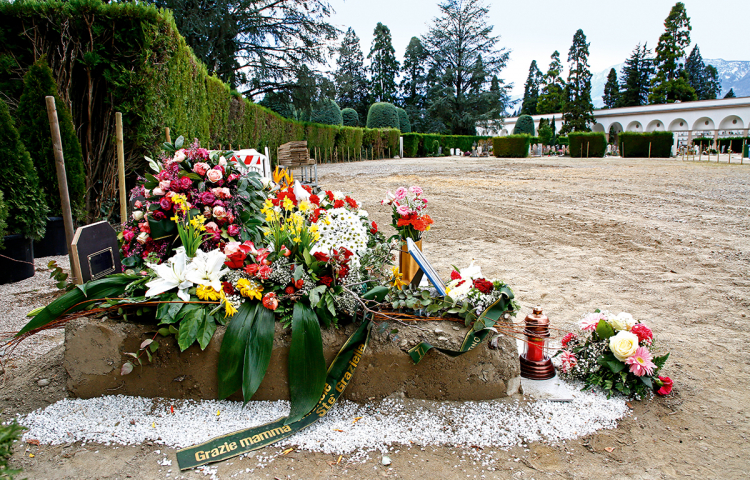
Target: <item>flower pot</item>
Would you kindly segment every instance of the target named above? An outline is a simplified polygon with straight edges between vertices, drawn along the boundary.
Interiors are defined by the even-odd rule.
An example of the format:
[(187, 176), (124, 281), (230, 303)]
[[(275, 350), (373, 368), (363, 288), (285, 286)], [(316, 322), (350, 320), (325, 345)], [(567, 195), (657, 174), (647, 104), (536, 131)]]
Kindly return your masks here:
[(35, 271), (33, 262), (34, 256), (33, 241), (20, 235), (6, 235), (3, 240), (4, 247), (0, 252), (0, 284), (4, 284), (16, 282), (32, 277)]
[(48, 217), (47, 220), (45, 236), (40, 240), (34, 242), (34, 256), (37, 258), (52, 256), (64, 255), (68, 254), (68, 248), (65, 233), (64, 222), (62, 217)]
[[(408, 252), (407, 246), (405, 241), (402, 241), (399, 262), (399, 270), (402, 275), (402, 282), (410, 283), (420, 268), (412, 256)], [(421, 239), (415, 242), (420, 251), (422, 250), (422, 241)]]

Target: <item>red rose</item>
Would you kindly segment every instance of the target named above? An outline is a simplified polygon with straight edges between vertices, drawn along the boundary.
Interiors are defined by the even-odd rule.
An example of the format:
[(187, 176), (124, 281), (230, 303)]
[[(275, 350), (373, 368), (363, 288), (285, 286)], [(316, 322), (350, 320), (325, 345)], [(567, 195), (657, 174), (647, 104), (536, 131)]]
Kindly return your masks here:
[(245, 272), (252, 277), (253, 276), (254, 276), (258, 273), (259, 269), (259, 265), (254, 263), (250, 264), (245, 267)]
[(570, 332), (565, 335), (561, 341), (562, 346), (565, 348), (569, 342), (575, 338), (577, 338), (577, 334)]
[(227, 231), (228, 235), (233, 237), (237, 236), (240, 232), (240, 228), (237, 224), (233, 224), (228, 226)]
[(333, 281), (333, 278), (330, 276), (326, 275), (321, 277), (319, 283), (323, 284), (329, 287), (330, 287)]
[(631, 328), (631, 333), (636, 334), (639, 340), (639, 343), (643, 342), (649, 345), (652, 343), (653, 338), (653, 334), (651, 330), (645, 324), (638, 323)]
[(328, 255), (324, 253), (320, 252), (317, 252), (312, 255), (318, 260), (318, 261), (327, 263), (330, 259)]
[(278, 300), (274, 292), (269, 292), (263, 296), (262, 303), (264, 307), (270, 310), (275, 310), (278, 306)]
[(310, 196), (309, 201), (314, 204), (316, 205), (320, 205), (320, 198), (316, 195), (314, 194)]
[(349, 272), (349, 267), (346, 265), (341, 265), (339, 268), (338, 274), (338, 278), (341, 279), (347, 276)]
[(372, 234), (376, 234), (378, 231), (378, 227), (375, 221), (372, 221), (371, 226), (370, 233)]
[(225, 265), (232, 269), (238, 269), (243, 267), (244, 261), (247, 256), (242, 250), (238, 249), (227, 256), (227, 260), (225, 261)]
[(334, 208), (342, 208), (344, 205), (344, 201), (342, 200), (335, 200), (334, 203)]
[(164, 210), (167, 211), (171, 210), (173, 205), (171, 200), (169, 198), (163, 197), (159, 202), (160, 207)]
[(285, 293), (290, 295), (295, 293), (295, 288), (291, 286), (287, 286), (285, 290)]
[(235, 292), (233, 285), (229, 282), (224, 281), (226, 282), (222, 282), (222, 286), (223, 290), (226, 295), (233, 295)]
[(450, 276), (451, 280), (459, 280), (462, 278), (459, 272), (455, 270), (452, 270)]
[[(663, 376), (659, 376), (658, 379), (660, 379), (656, 383), (657, 386), (661, 386), (659, 387), (656, 393), (660, 395), (665, 396), (671, 393), (673, 386), (673, 382), (670, 377)], [(658, 384), (661, 383), (661, 385)]]
[(478, 289), (481, 293), (486, 294), (491, 293), (494, 288), (493, 283), (488, 281), (485, 279), (480, 278), (478, 279), (474, 279), (473, 283), (474, 287)]

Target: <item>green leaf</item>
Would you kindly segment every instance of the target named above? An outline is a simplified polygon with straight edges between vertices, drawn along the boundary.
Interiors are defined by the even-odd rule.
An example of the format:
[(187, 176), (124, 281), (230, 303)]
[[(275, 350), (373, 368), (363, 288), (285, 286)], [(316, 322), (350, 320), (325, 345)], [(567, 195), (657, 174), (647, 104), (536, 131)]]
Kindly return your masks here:
[(159, 342), (157, 341), (153, 341), (149, 346), (149, 350), (153, 353), (157, 350), (159, 346)]
[(653, 359), (653, 363), (657, 366), (657, 369), (661, 369), (664, 365), (669, 357), (670, 353), (668, 353), (662, 356), (656, 357)]
[(183, 136), (181, 135), (175, 140), (174, 144), (174, 148), (177, 150), (183, 148), (184, 142), (185, 140)]
[(371, 289), (364, 294), (362, 298), (366, 300), (373, 300), (378, 302), (382, 302), (385, 298), (389, 291), (389, 288), (382, 286), (376, 286)]
[(326, 377), (326, 369), (319, 323), (318, 318), (312, 310), (301, 302), (297, 302), (294, 306), (292, 321), (292, 337), (289, 355), (289, 378), (291, 405), (290, 414), (285, 421), (287, 425), (300, 419), (313, 409), (322, 394)]
[(242, 303), (237, 312), (231, 319), (224, 335), (220, 349), (218, 366), (218, 393), (219, 399), (224, 399), (239, 389), (242, 385), (244, 359), (247, 341), (257, 309), (261, 305), (257, 302), (247, 301)]
[(168, 219), (159, 220), (155, 220), (149, 215), (148, 220), (150, 230), (150, 234), (153, 240), (159, 240), (171, 237), (177, 235), (177, 227), (176, 223)]
[(178, 344), (182, 352), (193, 344), (197, 338), (200, 326), (205, 322), (205, 310), (201, 309), (191, 310), (181, 321), (179, 327), (178, 340)]
[(651, 376), (647, 376), (643, 375), (645, 376), (638, 377), (642, 383), (648, 387), (649, 389), (653, 389), (653, 385)]
[(293, 273), (293, 277), (295, 281), (296, 281), (301, 279), (304, 272), (303, 266), (299, 265), (295, 268), (295, 269)]
[(213, 316), (209, 315), (204, 315), (203, 320), (199, 326), (197, 334), (197, 340), (200, 346), (201, 350), (205, 350), (206, 347), (209, 343), (212, 338), (215, 331), (217, 327), (215, 322)]
[(275, 316), (273, 311), (259, 305), (247, 339), (244, 355), (244, 363), (242, 375), (242, 388), (244, 405), (250, 400), (260, 385), (266, 373), (271, 357), (275, 327)]
[(611, 325), (605, 320), (601, 319), (598, 323), (596, 329), (596, 333), (601, 339), (605, 340), (615, 335), (615, 332)]
[(143, 156), (149, 165), (150, 168), (157, 173), (161, 172), (161, 168), (154, 160), (147, 156)]
[(309, 298), (310, 304), (314, 307), (318, 306), (318, 305), (322, 296), (328, 287), (325, 285), (321, 285), (312, 289), (309, 294)]

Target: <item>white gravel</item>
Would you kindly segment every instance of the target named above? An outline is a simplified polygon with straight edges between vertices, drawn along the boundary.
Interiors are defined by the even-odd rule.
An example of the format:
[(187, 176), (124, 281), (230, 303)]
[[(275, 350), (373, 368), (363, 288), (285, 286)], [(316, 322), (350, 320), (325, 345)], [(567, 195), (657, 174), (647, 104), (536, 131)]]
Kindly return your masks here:
[[(340, 402), (318, 423), (275, 445), (280, 447), (294, 446), (303, 450), (340, 455), (351, 455), (354, 461), (369, 458), (368, 452), (386, 452), (409, 446), (451, 446), (507, 448), (532, 442), (555, 443), (590, 434), (600, 429), (615, 428), (618, 421), (630, 411), (622, 398), (607, 399), (600, 394), (579, 391), (572, 387), (573, 402), (566, 403), (545, 401), (503, 400), (480, 402), (434, 402), (411, 400), (388, 399), (363, 405), (347, 401)], [(110, 445), (139, 445), (148, 441), (174, 448), (183, 448), (226, 434), (275, 420), (289, 412), (289, 404), (285, 401), (249, 402), (243, 410), (241, 402), (153, 399), (124, 396), (108, 396), (91, 399), (66, 399), (17, 419), (30, 429), (24, 435), (25, 440), (35, 439), (44, 444), (60, 444), (76, 442)]]

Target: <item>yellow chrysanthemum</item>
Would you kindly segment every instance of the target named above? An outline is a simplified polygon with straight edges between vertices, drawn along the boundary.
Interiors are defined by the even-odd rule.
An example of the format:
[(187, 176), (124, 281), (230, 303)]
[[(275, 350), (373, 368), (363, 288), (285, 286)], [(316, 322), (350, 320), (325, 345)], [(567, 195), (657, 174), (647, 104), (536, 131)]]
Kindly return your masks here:
[(252, 299), (254, 298), (260, 301), (262, 297), (263, 287), (254, 281), (242, 278), (238, 281), (236, 286), (242, 296)]
[(220, 300), (222, 296), (221, 292), (216, 291), (213, 287), (209, 286), (202, 285), (198, 285), (196, 293), (199, 299), (209, 301), (216, 301)]

